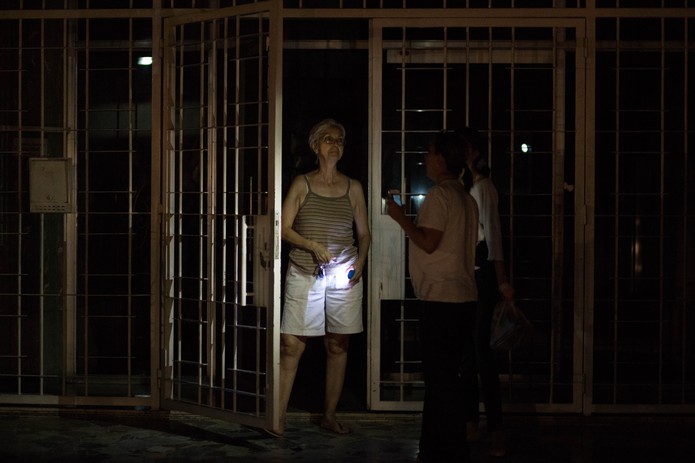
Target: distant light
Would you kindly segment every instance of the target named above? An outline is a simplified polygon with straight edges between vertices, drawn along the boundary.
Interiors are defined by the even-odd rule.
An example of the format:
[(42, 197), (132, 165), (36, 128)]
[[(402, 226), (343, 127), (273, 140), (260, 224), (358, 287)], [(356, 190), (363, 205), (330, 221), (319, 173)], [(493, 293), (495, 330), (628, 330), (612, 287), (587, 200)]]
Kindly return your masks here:
[(151, 56), (144, 56), (138, 58), (138, 65), (147, 66), (153, 65), (152, 64), (153, 60)]
[(521, 150), (523, 153), (527, 153), (531, 151), (531, 146), (525, 143), (522, 143), (521, 146)]

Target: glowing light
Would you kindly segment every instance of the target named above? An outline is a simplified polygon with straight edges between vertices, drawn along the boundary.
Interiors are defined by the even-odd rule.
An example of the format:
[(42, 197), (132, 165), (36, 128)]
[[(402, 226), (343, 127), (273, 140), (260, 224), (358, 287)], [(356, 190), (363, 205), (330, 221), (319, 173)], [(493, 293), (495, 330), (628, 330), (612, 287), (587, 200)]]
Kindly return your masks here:
[(521, 150), (523, 153), (527, 153), (531, 151), (531, 146), (526, 143), (522, 143), (521, 146)]
[(152, 64), (153, 60), (151, 56), (144, 56), (138, 58), (138, 65), (147, 66), (153, 65)]

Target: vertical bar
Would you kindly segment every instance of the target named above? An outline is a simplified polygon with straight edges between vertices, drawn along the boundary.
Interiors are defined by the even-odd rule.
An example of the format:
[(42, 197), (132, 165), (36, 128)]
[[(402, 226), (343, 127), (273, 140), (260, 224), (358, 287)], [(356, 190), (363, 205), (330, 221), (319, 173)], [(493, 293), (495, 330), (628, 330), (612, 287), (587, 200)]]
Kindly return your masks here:
[(401, 81), (400, 116), (400, 127), (401, 131), (400, 136), (400, 142), (401, 146), (400, 151), (401, 154), (400, 159), (400, 172), (404, 172), (405, 163), (404, 158), (406, 151), (405, 132), (406, 116), (406, 111), (407, 107), (405, 102), (406, 94), (406, 84), (407, 86), (406, 77), (406, 69), (407, 65), (406, 62), (407, 50), (406, 45), (408, 28), (402, 26), (401, 45), (401, 71), (400, 75)]
[(89, 234), (90, 212), (90, 192), (89, 173), (90, 157), (89, 152), (90, 148), (89, 125), (90, 98), (89, 97), (90, 81), (89, 77), (90, 61), (90, 19), (85, 19), (85, 45), (84, 54), (85, 58), (84, 83), (85, 106), (84, 113), (84, 183), (85, 187), (84, 196), (84, 232), (83, 230), (84, 241), (83, 245), (84, 251), (84, 289), (83, 298), (84, 302), (83, 309), (83, 357), (84, 395), (89, 397), (89, 344), (88, 339), (89, 331), (88, 327), (89, 317)]
[[(16, 319), (17, 335), (17, 388), (18, 394), (22, 394), (22, 342), (23, 296), (23, 269), (22, 265), (23, 245), (23, 236), (21, 232), (24, 228), (23, 221), (23, 211), (22, 196), (21, 192), (24, 191), (22, 165), (19, 161), (17, 165), (18, 192), (17, 197), (18, 224), (17, 231), (18, 250), (17, 255), (17, 315)], [(18, 30), (18, 70), (17, 97), (18, 101), (17, 110), (17, 149), (19, 154), (23, 153), (23, 120), (22, 115), (24, 111), (23, 106), (23, 81), (22, 70), (24, 65), (23, 38), (24, 21), (19, 19)]]
[(449, 48), (448, 39), (448, 28), (443, 26), (443, 47), (442, 54), (443, 58), (442, 67), (442, 89), (443, 93), (442, 108), (442, 127), (445, 129), (449, 128), (447, 115), (448, 105), (447, 97), (448, 87), (448, 52)]
[(247, 241), (248, 231), (248, 222), (251, 218), (245, 215), (240, 215), (240, 223), (239, 240), (240, 244), (238, 258), (238, 263), (239, 273), (238, 278), (240, 289), (239, 307), (245, 307), (247, 304), (248, 297), (247, 290), (248, 283), (247, 278), (247, 255), (248, 251), (247, 247), (248, 245)]
[(222, 239), (220, 243), (220, 259), (221, 293), (218, 297), (221, 309), (220, 332), (220, 346), (221, 355), (219, 360), (220, 364), (220, 384), (222, 392), (220, 399), (220, 405), (221, 409), (226, 409), (226, 358), (227, 352), (226, 345), (227, 305), (229, 301), (228, 294), (229, 288), (227, 283), (228, 279), (227, 233), (228, 221), (227, 210), (228, 192), (228, 159), (227, 155), (228, 139), (228, 106), (229, 90), (228, 86), (229, 72), (229, 17), (224, 17), (223, 22), (224, 29), (222, 47), (223, 60), (222, 65), (222, 96), (221, 107), (222, 111), (221, 122), (222, 131), (221, 150), (222, 160), (221, 209), (221, 227)]
[[(164, 39), (162, 46), (163, 56), (157, 54), (161, 60), (161, 80), (163, 87), (163, 94), (167, 97), (160, 100), (160, 106), (164, 108), (163, 132), (164, 136), (161, 165), (163, 170), (161, 205), (164, 239), (164, 286), (163, 291), (164, 317), (161, 321), (164, 325), (162, 345), (165, 352), (163, 363), (165, 369), (162, 375), (164, 379), (160, 394), (166, 399), (174, 399), (180, 397), (180, 384), (179, 380), (182, 357), (180, 348), (181, 342), (181, 251), (182, 247), (181, 240), (174, 238), (182, 225), (181, 189), (177, 189), (176, 177), (181, 175), (182, 169), (177, 163), (178, 158), (177, 145), (179, 135), (176, 128), (178, 120), (182, 119), (181, 109), (176, 107), (178, 99), (177, 74), (179, 70), (177, 66), (177, 28), (167, 24), (165, 19), (165, 26), (162, 31)], [(158, 59), (154, 59), (153, 81)], [(159, 306), (152, 306), (152, 311), (159, 311)], [(159, 249), (159, 244), (153, 235), (153, 240)], [(153, 330), (159, 331), (159, 326), (152, 326)], [(153, 266), (158, 266), (152, 255)], [(157, 118), (153, 110), (153, 120)], [(157, 218), (151, 218), (156, 223)]]
[[(492, 167), (492, 145), (493, 123), (493, 78), (494, 67), (493, 50), (493, 28), (488, 26), (487, 41), (487, 49), (488, 57), (487, 61), (488, 71), (488, 77), (487, 112), (488, 116), (487, 125), (487, 147), (488, 165)], [(509, 273), (509, 278), (511, 282), (514, 282), (513, 275), (514, 270), (510, 260), (511, 258), (511, 254), (507, 259), (508, 262), (506, 263)]]
[[(39, 348), (39, 374), (40, 394), (43, 395), (44, 379), (44, 320), (46, 291), (45, 276), (46, 272), (44, 267), (46, 262), (45, 255), (46, 238), (45, 219), (45, 214), (40, 213), (40, 263), (41, 271), (39, 277), (39, 338), (38, 342)], [(40, 106), (39, 123), (39, 148), (40, 156), (48, 156), (44, 149), (45, 135), (45, 23), (43, 18), (39, 20), (40, 28), (40, 63), (41, 75), (39, 81), (40, 88), (39, 91)]]
[(614, 222), (614, 254), (613, 258), (614, 264), (613, 307), (613, 382), (612, 400), (614, 404), (617, 403), (617, 381), (618, 373), (617, 369), (619, 345), (618, 341), (619, 333), (619, 305), (618, 301), (619, 293), (619, 260), (620, 210), (620, 146), (620, 74), (621, 70), (620, 65), (620, 18), (616, 18), (615, 73), (615, 83), (616, 93), (614, 105), (615, 109), (615, 132), (614, 136), (615, 148), (615, 174), (614, 183), (615, 187), (614, 194), (613, 214)]
[[(63, 343), (64, 351), (63, 358), (64, 365), (62, 381), (63, 393), (66, 393), (66, 379), (74, 377), (76, 373), (76, 337), (77, 267), (77, 182), (73, 181), (70, 187), (71, 204), (76, 206), (66, 215), (65, 226), (65, 258), (66, 264), (65, 271), (66, 277), (65, 286), (64, 337)], [(63, 59), (65, 74), (63, 91), (64, 97), (64, 148), (66, 155), (71, 161), (71, 167), (75, 173), (78, 158), (77, 145), (77, 54), (75, 45), (76, 41), (76, 19), (63, 20), (64, 29), (63, 46)], [(72, 175), (72, 180), (76, 179), (76, 175)]]
[[(257, 184), (256, 191), (250, 189), (251, 198), (256, 192), (255, 209), (253, 205), (249, 213), (256, 216), (254, 227), (258, 222), (258, 218), (263, 212), (263, 195), (262, 186), (264, 157), (263, 134), (264, 130), (269, 130), (263, 125), (264, 103), (263, 94), (264, 90), (263, 79), (265, 72), (264, 66), (267, 64), (264, 58), (268, 44), (265, 40), (263, 25), (264, 15), (259, 15), (256, 21), (257, 31), (257, 47), (258, 51), (257, 62), (257, 93), (256, 97), (258, 117), (256, 131), (257, 163), (256, 161)], [(255, 360), (255, 409), (257, 413), (261, 408), (261, 396), (258, 392), (262, 389), (260, 367), (262, 363), (261, 354), (261, 343), (262, 318), (261, 307), (256, 307)], [(254, 266), (260, 265), (253, 251), (257, 247), (254, 242), (251, 261)], [(269, 148), (265, 156), (271, 157)], [(257, 282), (253, 281), (255, 290)], [(270, 182), (267, 189), (270, 190)]]
[[(690, 157), (688, 129), (690, 120), (688, 111), (690, 98), (688, 89), (689, 77), (689, 61), (691, 46), (689, 37), (690, 23), (684, 18), (684, 32), (683, 55), (684, 65), (683, 112), (684, 116), (683, 125), (683, 141), (684, 151), (683, 188), (684, 216), (687, 217), (692, 206), (688, 200), (691, 196), (688, 181), (688, 173), (693, 170), (689, 163)], [(687, 330), (683, 330), (683, 337), (681, 341), (681, 402), (686, 404), (687, 372), (687, 347), (689, 343)], [(692, 249), (692, 232), (688, 232), (689, 228), (689, 222), (683, 219), (683, 225), (684, 249)], [(687, 319), (688, 296), (685, 292), (682, 304), (682, 315), (681, 326), (687, 326), (688, 318)], [(686, 253), (686, 264), (684, 268), (683, 282), (689, 281), (687, 261), (688, 257)]]
[[(465, 86), (465, 92), (464, 92), (466, 100), (465, 102), (464, 115), (465, 126), (471, 126), (470, 117), (470, 77), (471, 73), (470, 68), (470, 54), (471, 50), (470, 37), (470, 27), (465, 27), (465, 55), (466, 57), (464, 66), (465, 70), (466, 81)], [(488, 94), (490, 90), (488, 87)]]
[(664, 186), (665, 180), (665, 118), (666, 114), (665, 101), (665, 68), (666, 64), (665, 59), (666, 52), (665, 47), (665, 20), (662, 16), (660, 20), (660, 68), (659, 72), (660, 98), (659, 118), (660, 128), (659, 154), (660, 160), (659, 199), (659, 237), (658, 290), (659, 298), (658, 309), (659, 313), (658, 332), (659, 339), (658, 366), (657, 403), (661, 404), (663, 399), (664, 389), (663, 385), (664, 355), (664, 319), (665, 315), (664, 300), (665, 296), (664, 285), (664, 255), (665, 247), (664, 243), (665, 227), (665, 190)]
[(234, 67), (234, 80), (235, 84), (234, 97), (234, 126), (235, 130), (234, 137), (234, 202), (233, 206), (235, 225), (235, 248), (234, 277), (235, 285), (234, 318), (233, 323), (234, 331), (233, 340), (234, 355), (232, 369), (232, 387), (234, 391), (232, 409), (236, 411), (238, 407), (238, 365), (239, 315), (239, 310), (245, 303), (245, 281), (240, 278), (244, 274), (242, 268), (242, 259), (239, 254), (246, 255), (241, 248), (244, 244), (244, 219), (241, 215), (241, 168), (242, 164), (240, 142), (241, 132), (240, 97), (240, 81), (241, 71), (240, 67), (241, 57), (241, 26), (239, 17), (235, 15), (234, 20), (235, 26)]
[(134, 198), (133, 185), (133, 154), (134, 150), (133, 143), (134, 124), (133, 117), (134, 106), (133, 99), (133, 19), (129, 17), (128, 24), (129, 29), (128, 52), (128, 100), (127, 104), (128, 112), (128, 183), (127, 193), (128, 213), (127, 248), (128, 255), (127, 264), (127, 301), (126, 318), (127, 326), (126, 330), (127, 334), (126, 359), (127, 383), (127, 397), (133, 397), (132, 365), (133, 353), (132, 354), (133, 336), (132, 327), (134, 322), (133, 305), (133, 286), (132, 282), (133, 278), (133, 202)]
[[(508, 265), (510, 269), (514, 269), (514, 244), (515, 240), (514, 223), (515, 187), (515, 153), (514, 148), (515, 144), (516, 118), (515, 89), (516, 55), (516, 27), (512, 26), (510, 30), (511, 37), (510, 50), (510, 118), (509, 157), (510, 161), (509, 172), (509, 234), (509, 250)], [(508, 373), (509, 379), (507, 384), (510, 398), (513, 390), (513, 371), (514, 367), (512, 354), (508, 354)], [(549, 379), (549, 385), (552, 386), (552, 376)]]
[[(556, 44), (565, 42), (565, 30), (561, 27), (553, 28), (553, 89), (554, 96), (553, 115), (552, 168), (553, 173), (552, 184), (552, 254), (551, 289), (552, 339), (557, 341), (561, 338), (554, 336), (562, 332), (564, 314), (562, 301), (563, 295), (562, 288), (564, 273), (564, 261), (563, 257), (564, 243), (564, 176), (565, 154), (565, 103), (566, 59), (565, 50)], [(555, 377), (556, 365), (560, 358), (562, 346), (560, 342), (554, 342), (551, 349), (550, 374), (551, 382)], [(549, 402), (554, 403), (554, 388), (552, 383), (549, 392)]]
[(399, 325), (399, 376), (398, 374), (399, 387), (398, 398), (400, 402), (405, 401), (405, 367), (404, 369), (405, 363), (405, 324), (406, 322), (405, 305), (404, 301), (400, 301), (400, 316), (398, 321)]
[(596, 103), (593, 98), (596, 93), (596, 20), (590, 7), (590, 16), (586, 19), (585, 28), (576, 27), (578, 49), (575, 57), (576, 69), (575, 123), (576, 127), (575, 146), (575, 195), (574, 199), (575, 221), (575, 243), (578, 243), (574, 256), (574, 326), (573, 357), (575, 380), (573, 387), (573, 403), (581, 402), (581, 410), (586, 415), (590, 414), (593, 401), (594, 309), (595, 224), (594, 215), (596, 169), (595, 168), (595, 107)]
[[(369, 113), (368, 117), (369, 131), (369, 183), (372, 187), (368, 190), (369, 197), (371, 225), (375, 234), (378, 229), (374, 230), (379, 223), (381, 211), (376, 211), (374, 205), (381, 204), (381, 157), (375, 153), (381, 153), (382, 137), (382, 114), (383, 110), (381, 97), (382, 91), (382, 61), (384, 53), (382, 39), (382, 24), (374, 20), (370, 20), (369, 27), (369, 72), (370, 76), (369, 97)], [(369, 330), (370, 334), (367, 339), (368, 364), (369, 362), (368, 379), (369, 391), (367, 395), (367, 407), (372, 410), (374, 405), (380, 403), (381, 379), (381, 350), (380, 346), (381, 340), (380, 327), (382, 322), (381, 317), (380, 295), (375, 283), (376, 278), (373, 276), (368, 279), (368, 314), (369, 326), (377, 328)], [(368, 258), (370, 273), (377, 273), (373, 257), (378, 250), (379, 243), (376, 251), (373, 247)]]
[[(152, 86), (151, 141), (150, 238), (150, 351), (150, 407), (155, 410), (159, 410), (162, 392), (159, 382), (162, 375), (159, 365), (164, 365), (166, 371), (167, 364), (160, 359), (162, 341), (160, 333), (167, 333), (159, 327), (168, 326), (160, 315), (170, 308), (171, 294), (165, 284), (160, 292), (160, 284), (170, 281), (171, 274), (168, 267), (161, 268), (162, 257), (168, 257), (162, 255), (162, 237), (165, 241), (169, 237), (162, 225), (162, 213), (169, 210), (163, 207), (163, 201), (168, 204), (168, 194), (163, 199), (162, 190), (162, 172), (166, 176), (169, 166), (162, 161), (163, 149), (163, 136), (168, 142), (169, 138), (168, 127), (163, 127), (163, 119), (169, 120), (169, 115), (162, 112), (162, 97), (169, 89), (163, 85), (163, 55), (162, 4), (162, 0), (153, 0), (152, 33), (152, 57), (153, 57), (151, 82)], [(162, 294), (167, 296), (162, 299)], [(166, 394), (167, 399), (171, 394)], [(167, 305), (163, 306), (163, 300)], [(158, 234), (164, 233), (163, 237)]]
[[(184, 197), (183, 186), (184, 166), (183, 168), (184, 154), (184, 98), (183, 93), (185, 77), (184, 67), (185, 63), (184, 45), (185, 41), (185, 26), (181, 25), (176, 29), (172, 28), (172, 35), (178, 31), (179, 35), (174, 37), (174, 45), (178, 51), (178, 59), (172, 59), (172, 73), (179, 73), (178, 86), (173, 90), (174, 94), (172, 99), (175, 109), (178, 104), (178, 122), (174, 124), (172, 131), (176, 137), (173, 151), (177, 159), (168, 161), (174, 163), (178, 171), (178, 183), (176, 183), (176, 174), (172, 173), (174, 177), (173, 186), (173, 192), (179, 196), (178, 207), (178, 222), (173, 234), (172, 238), (178, 238), (177, 261), (175, 268), (176, 278), (179, 282), (177, 298), (177, 312), (175, 316), (178, 326), (176, 333), (176, 363), (177, 367), (176, 376), (176, 392), (175, 397), (180, 399), (182, 394), (182, 373), (183, 357), (182, 353), (183, 335), (183, 277), (183, 243), (179, 236), (182, 234), (184, 218), (183, 201)], [(177, 81), (172, 77), (174, 86)], [(171, 53), (176, 55), (176, 49)], [(194, 192), (192, 191), (188, 193), (192, 196)]]
[[(206, 57), (205, 48), (205, 26), (201, 22), (198, 40), (199, 44), (198, 62), (197, 62), (199, 78), (198, 101), (198, 131), (199, 139), (198, 146), (200, 184), (198, 199), (198, 253), (197, 298), (198, 312), (197, 316), (198, 332), (198, 342), (197, 349), (198, 353), (197, 378), (198, 392), (197, 403), (202, 404), (204, 380), (203, 375), (203, 367), (205, 360), (206, 347), (204, 343), (204, 329), (205, 321), (203, 307), (206, 302), (204, 295), (205, 267), (203, 257), (207, 250), (207, 243), (204, 235), (207, 218), (210, 211), (203, 209), (206, 190), (209, 195), (210, 185), (206, 185), (205, 181), (208, 173), (208, 165), (210, 153), (207, 153), (207, 162), (205, 154), (206, 127), (204, 103), (206, 99), (205, 90), (205, 63)], [(180, 104), (186, 104), (183, 97)], [(185, 43), (180, 46), (185, 47)]]
[[(262, 82), (266, 72), (266, 51), (269, 45), (264, 34), (263, 24), (265, 19), (263, 15), (259, 15), (256, 21), (257, 29), (257, 49), (258, 49), (256, 74), (258, 79), (256, 100), (258, 119), (256, 129), (256, 149), (257, 153), (256, 172), (257, 184), (256, 191), (250, 189), (251, 199), (256, 192), (255, 209), (253, 206), (253, 199), (249, 213), (255, 215), (259, 215), (263, 213), (263, 200), (262, 196), (264, 155), (263, 134), (268, 129), (263, 122), (264, 106), (264, 100), (263, 93), (266, 89)], [(268, 156), (270, 152), (264, 154)]]
[(206, 298), (207, 320), (207, 336), (206, 355), (209, 393), (208, 395), (209, 405), (214, 406), (214, 390), (216, 378), (216, 357), (215, 353), (216, 337), (216, 253), (216, 229), (217, 213), (216, 206), (217, 184), (217, 84), (217, 47), (218, 43), (217, 20), (212, 20), (206, 27), (202, 27), (201, 33), (210, 35), (203, 37), (203, 44), (211, 43), (207, 55), (207, 85), (206, 100), (201, 107), (207, 112), (206, 130), (207, 136), (207, 191), (207, 218), (206, 222), (207, 234), (207, 278), (208, 282)]
[[(401, 141), (401, 147), (399, 160), (401, 173), (405, 172), (405, 156), (407, 152), (406, 141), (406, 113), (407, 109), (406, 96), (406, 86), (408, 85), (406, 56), (408, 56), (407, 45), (407, 38), (408, 28), (403, 27), (402, 31), (401, 46), (401, 65), (402, 69), (400, 74), (401, 80), (401, 96), (400, 103), (401, 131), (400, 135)], [(398, 320), (399, 326), (399, 334), (401, 337), (399, 344), (399, 371), (400, 375), (399, 380), (399, 391), (398, 402), (404, 402), (404, 391), (403, 380), (404, 366), (403, 362), (405, 358), (404, 351), (403, 335), (404, 333), (403, 320), (405, 317), (404, 304), (401, 304), (400, 313), (401, 320)], [(405, 180), (401, 174), (402, 183), (401, 190), (405, 192)]]

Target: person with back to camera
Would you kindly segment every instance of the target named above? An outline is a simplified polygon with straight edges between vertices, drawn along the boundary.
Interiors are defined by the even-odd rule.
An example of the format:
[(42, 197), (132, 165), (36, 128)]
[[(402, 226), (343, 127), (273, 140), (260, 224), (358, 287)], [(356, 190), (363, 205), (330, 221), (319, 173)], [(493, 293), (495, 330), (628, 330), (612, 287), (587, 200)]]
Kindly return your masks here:
[[(476, 203), (465, 188), (473, 182), (470, 173), (465, 168), (465, 145), (459, 136), (450, 131), (437, 134), (425, 157), (426, 175), (436, 183), (428, 192), (418, 212), (415, 224), (406, 216), (404, 208), (396, 204), (389, 195), (386, 200), (388, 214), (399, 224), (409, 238), (409, 272), (418, 302), (425, 392), (418, 462), (470, 462), (470, 450), (465, 438), (465, 429), (461, 420), (464, 410), (460, 366), (464, 358), (470, 358), (474, 350), (473, 339), (477, 293), (474, 274), (474, 259), (478, 228), (478, 215)], [(464, 183), (460, 178), (462, 171)]]
[[(347, 434), (351, 430), (336, 419), (336, 410), (344, 382), (350, 334), (362, 332), (363, 272), (371, 239), (364, 193), (360, 183), (338, 171), (337, 164), (344, 152), (345, 128), (333, 119), (326, 119), (316, 124), (310, 131), (308, 142), (317, 157), (318, 168), (293, 180), (283, 203), (281, 231), (283, 239), (291, 245), (285, 288), (284, 306), (281, 327), (280, 378), (280, 428), (271, 433), (278, 436), (283, 435), (289, 401), (299, 362), (304, 351), (308, 337), (323, 336), (326, 353), (325, 396), (321, 427), (336, 434)], [(353, 222), (358, 241), (355, 247)]]
[(496, 355), (490, 346), (490, 337), (493, 309), (501, 297), (509, 301), (514, 301), (514, 290), (507, 280), (503, 253), (501, 228), (498, 207), (498, 193), (490, 177), (490, 170), (482, 153), (485, 152), (483, 138), (476, 130), (467, 127), (459, 132), (468, 145), (466, 162), (473, 175), (473, 184), (470, 192), (478, 205), (480, 224), (479, 228), (478, 245), (476, 249), (476, 280), (478, 291), (478, 297), (475, 339), (475, 362), (463, 362), (463, 368), (474, 364), (477, 370), (465, 376), (474, 382), (464, 390), (465, 396), (471, 396), (467, 418), (467, 439), (472, 442), (480, 441), (479, 424), (479, 403), (478, 374), (482, 388), (488, 435), (491, 439), (489, 454), (496, 457), (501, 457), (506, 455), (502, 413), (500, 386), (496, 362)]

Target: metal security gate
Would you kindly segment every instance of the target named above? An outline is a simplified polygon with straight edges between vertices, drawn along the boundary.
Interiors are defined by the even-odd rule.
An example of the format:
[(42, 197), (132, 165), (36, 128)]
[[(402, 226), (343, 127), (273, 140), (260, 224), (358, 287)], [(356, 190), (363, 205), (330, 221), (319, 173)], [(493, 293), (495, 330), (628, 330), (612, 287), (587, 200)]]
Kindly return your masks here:
[[(136, 42), (134, 36), (151, 36), (152, 17), (135, 15), (115, 18), (94, 11), (77, 13), (61, 10), (61, 17), (43, 17), (25, 3), (26, 11), (3, 11), (0, 68), (5, 90), (0, 96), (0, 192), (0, 324), (2, 328), (0, 354), (0, 402), (7, 404), (61, 406), (153, 406), (153, 356), (150, 347), (150, 241), (151, 237), (149, 199), (151, 151), (149, 125), (151, 89), (150, 69), (137, 65), (138, 57), (151, 55), (151, 44)], [(18, 7), (2, 4), (3, 9)]]
[(274, 96), (267, 89), (276, 87), (277, 74), (269, 74), (270, 63), (279, 64), (281, 27), (273, 28), (274, 19), (268, 3), (218, 10), (212, 14), (165, 19), (164, 93), (163, 228), (163, 343), (162, 402), (164, 407), (228, 418), (233, 412), (235, 421), (261, 427), (276, 427), (278, 418), (274, 405), (279, 349), (275, 332), (279, 322), (279, 256), (279, 181), (274, 163), (279, 126)]
[(407, 268), (407, 245), (401, 229), (384, 213), (383, 196), (389, 187), (402, 190), (408, 213), (414, 216), (431, 184), (424, 174), (423, 156), (434, 133), (443, 129), (451, 130), (465, 125), (477, 128), (488, 138), (488, 161), (499, 192), (507, 267), (520, 306), (536, 326), (533, 342), (499, 359), (504, 402), (515, 407), (575, 411), (581, 410), (583, 337), (571, 333), (582, 333), (582, 300), (573, 297), (581, 292), (582, 278), (574, 278), (575, 234), (581, 235), (583, 225), (574, 214), (576, 202), (582, 203), (582, 180), (583, 126), (575, 121), (583, 121), (583, 22), (548, 23), (541, 20), (474, 20), (441, 18), (414, 22), (375, 20), (371, 48), (372, 75), (372, 127), (373, 147), (371, 189), (373, 244), (371, 264), (371, 344), (372, 352), (370, 389), (372, 409), (418, 410), (424, 393), (418, 345), (418, 325)]
[[(695, 398), (692, 331), (694, 321), (693, 170), (689, 147), (693, 146), (693, 9), (686, 0), (629, 5), (618, 1), (526, 2), (484, 1), (325, 2), (281, 1), (134, 0), (40, 1), (0, 2), (0, 164), (0, 403), (7, 405), (176, 408), (230, 416), (230, 409), (256, 424), (270, 420), (277, 347), (271, 344), (279, 309), (278, 235), (280, 110), (282, 47), (370, 50), (369, 200), (374, 241), (369, 264), (369, 360), (369, 409), (418, 409), (420, 393), (416, 322), (410, 315), (404, 238), (380, 212), (383, 190), (397, 186), (409, 194), (412, 214), (426, 185), (416, 158), (433, 131), (466, 123), (488, 134), (493, 178), (500, 192), (508, 267), (521, 304), (536, 326), (536, 339), (526, 348), (501, 359), (507, 409), (616, 413), (692, 413)], [(355, 70), (346, 65), (334, 71), (354, 76)], [(361, 129), (366, 123), (361, 112), (353, 123)], [(250, 4), (222, 10), (218, 5)]]

